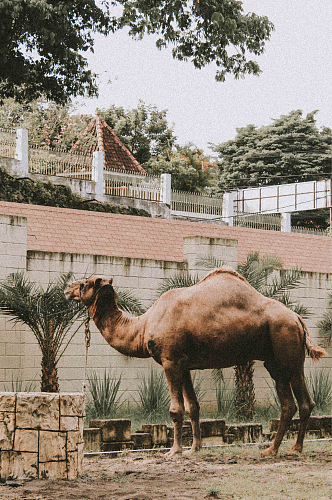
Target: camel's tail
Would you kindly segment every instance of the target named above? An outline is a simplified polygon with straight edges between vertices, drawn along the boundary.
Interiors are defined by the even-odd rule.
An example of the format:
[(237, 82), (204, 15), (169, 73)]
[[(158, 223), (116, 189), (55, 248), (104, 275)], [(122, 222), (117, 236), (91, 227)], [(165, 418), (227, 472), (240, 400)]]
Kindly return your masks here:
[(319, 360), (321, 358), (326, 355), (327, 355), (327, 353), (325, 349), (319, 346), (310, 338), (309, 333), (307, 329), (305, 324), (300, 316), (298, 316), (300, 322), (303, 328), (305, 335), (305, 343), (308, 355), (315, 361)]

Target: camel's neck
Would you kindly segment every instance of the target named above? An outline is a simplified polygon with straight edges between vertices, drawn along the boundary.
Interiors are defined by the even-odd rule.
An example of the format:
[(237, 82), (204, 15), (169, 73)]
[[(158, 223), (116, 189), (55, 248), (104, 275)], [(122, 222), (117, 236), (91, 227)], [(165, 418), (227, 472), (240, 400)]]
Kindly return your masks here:
[(88, 308), (90, 316), (94, 321), (97, 327), (107, 342), (114, 348), (121, 353), (128, 356), (144, 358), (150, 356), (146, 348), (144, 336), (144, 321), (139, 317), (131, 318), (124, 315), (118, 308), (114, 299), (107, 296), (97, 297), (94, 303)]

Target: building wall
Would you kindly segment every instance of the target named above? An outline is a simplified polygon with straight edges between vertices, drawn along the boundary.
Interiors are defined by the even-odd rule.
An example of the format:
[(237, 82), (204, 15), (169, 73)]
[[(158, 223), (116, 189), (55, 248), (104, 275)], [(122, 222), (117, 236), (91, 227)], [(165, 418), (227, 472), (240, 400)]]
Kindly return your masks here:
[[(145, 307), (149, 307), (155, 300), (157, 291), (165, 277), (169, 277), (178, 271), (188, 270), (198, 274), (201, 279), (208, 271), (203, 267), (196, 265), (196, 261), (203, 256), (217, 259), (227, 266), (234, 269), (238, 261), (238, 243), (236, 239), (220, 238), (197, 235), (189, 236), (183, 235), (182, 258), (175, 260), (148, 259), (140, 258), (33, 250), (33, 230), (30, 226), (30, 238), (27, 244), (27, 218), (8, 215), (1, 215), (0, 220), (0, 243), (3, 257), (0, 263), (0, 274), (3, 279), (11, 272), (25, 269), (30, 279), (44, 286), (64, 271), (73, 271), (76, 279), (86, 276), (97, 275), (114, 278), (114, 288), (134, 291)], [(13, 326), (7, 317), (0, 316), (0, 389), (11, 389), (11, 381), (21, 377), (26, 385), (32, 381), (39, 388), (41, 359), (38, 345), (33, 335), (26, 326), (19, 325)], [(96, 371), (100, 376), (106, 368), (112, 370), (118, 375), (122, 375), (121, 391), (126, 391), (123, 399), (138, 400), (137, 391), (140, 374), (147, 374), (152, 365), (157, 366), (153, 361), (126, 357), (117, 353), (114, 349), (108, 346), (93, 324), (91, 324), (92, 339), (88, 359), (88, 372)], [(326, 309), (328, 297), (332, 290), (332, 273), (303, 272), (303, 287), (293, 290), (293, 296), (311, 309), (312, 316), (306, 321), (312, 338), (318, 339), (318, 330), (316, 324)], [(83, 380), (85, 357), (83, 326), (72, 341), (59, 363), (60, 391), (79, 391)], [(268, 389), (266, 372), (261, 363), (256, 363), (255, 376), (255, 388), (258, 399), (264, 399)], [(205, 371), (196, 375), (203, 378), (203, 388), (206, 392), (204, 398), (206, 402), (214, 402), (215, 396), (210, 371)], [(331, 357), (316, 365), (325, 369), (331, 369)], [(232, 378), (232, 368), (225, 371), (227, 378)], [(314, 369), (309, 359), (306, 364), (309, 370)], [(252, 247), (252, 251), (260, 249), (259, 244)], [(131, 218), (135, 222), (138, 218)]]

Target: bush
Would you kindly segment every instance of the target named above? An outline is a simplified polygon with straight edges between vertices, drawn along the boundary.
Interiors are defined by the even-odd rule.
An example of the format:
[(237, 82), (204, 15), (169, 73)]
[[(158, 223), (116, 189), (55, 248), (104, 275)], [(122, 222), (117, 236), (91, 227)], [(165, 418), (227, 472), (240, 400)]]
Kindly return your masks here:
[(118, 398), (118, 393), (121, 382), (121, 374), (118, 379), (105, 369), (103, 377), (99, 378), (96, 372), (92, 372), (88, 377), (88, 384), (91, 396), (87, 404), (87, 415), (89, 419), (94, 418), (106, 419), (109, 418), (114, 418), (121, 407), (122, 403), (120, 403), (121, 396)]

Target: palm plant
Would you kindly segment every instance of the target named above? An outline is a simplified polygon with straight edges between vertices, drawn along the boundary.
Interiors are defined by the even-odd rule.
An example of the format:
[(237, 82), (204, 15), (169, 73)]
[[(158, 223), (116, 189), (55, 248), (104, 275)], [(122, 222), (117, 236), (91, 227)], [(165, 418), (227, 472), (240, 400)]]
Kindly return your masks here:
[[(10, 320), (15, 324), (24, 323), (31, 329), (40, 347), (42, 356), (41, 366), (42, 370), (41, 387), (41, 392), (59, 392), (58, 372), (57, 367), (59, 361), (66, 350), (70, 342), (83, 322), (86, 312), (83, 304), (66, 300), (64, 291), (73, 276), (71, 272), (62, 274), (57, 280), (49, 283), (45, 290), (28, 279), (23, 272), (17, 272), (9, 275), (9, 277), (0, 284), (0, 310), (6, 315), (10, 316)], [(77, 327), (72, 331), (70, 330), (78, 319)]]
[(306, 378), (307, 385), (310, 392), (316, 405), (315, 408), (315, 412), (319, 413), (324, 414), (324, 412), (330, 412), (332, 401), (332, 382), (329, 370), (323, 369), (318, 370), (310, 373)]
[(322, 320), (318, 323), (319, 331), (320, 335), (325, 338), (325, 341), (326, 345), (331, 345), (332, 341), (332, 293), (330, 294), (329, 295), (329, 301), (328, 306), (329, 308), (325, 313)]

